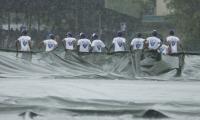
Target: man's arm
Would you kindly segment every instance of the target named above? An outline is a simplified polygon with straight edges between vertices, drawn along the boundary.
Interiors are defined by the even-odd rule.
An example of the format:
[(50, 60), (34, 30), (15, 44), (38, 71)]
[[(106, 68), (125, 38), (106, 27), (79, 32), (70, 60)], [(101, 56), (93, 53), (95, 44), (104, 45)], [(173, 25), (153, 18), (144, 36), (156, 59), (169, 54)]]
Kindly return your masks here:
[(109, 52), (111, 52), (111, 50), (114, 46), (114, 44), (113, 42), (109, 49)]
[(79, 39), (77, 42), (77, 49), (76, 47), (77, 51), (78, 53), (80, 49), (80, 44), (81, 46)]
[(80, 50), (80, 45), (78, 40), (77, 47), (77, 52), (81, 51)]
[(107, 48), (105, 45), (104, 49), (105, 47), (107, 54), (109, 51), (108, 46)]
[(109, 49), (106, 47), (105, 43), (101, 41), (101, 45), (103, 49), (104, 48), (106, 53), (108, 53)]
[(58, 42), (55, 42), (55, 46), (54, 49), (57, 48), (58, 48)]
[(77, 47), (77, 42), (76, 38), (73, 42), (74, 51)]
[(180, 41), (178, 43), (182, 51), (183, 53), (184, 51), (183, 47)]
[(32, 47), (31, 40), (28, 41), (28, 43), (31, 51)]
[(133, 52), (133, 48), (131, 44), (130, 47), (130, 52)]
[(160, 41), (159, 44), (160, 44), (156, 50), (159, 50), (163, 43)]
[(16, 49), (17, 53), (16, 51), (16, 57), (18, 57), (19, 45), (19, 40), (16, 40), (15, 45), (16, 43)]
[(127, 50), (127, 46), (125, 42), (123, 44), (125, 52)]
[(144, 43), (144, 49), (148, 49), (149, 44), (147, 40), (145, 40)]
[(142, 49), (144, 50), (146, 46), (145, 45), (146, 40), (144, 40), (143, 43), (143, 48)]
[(133, 50), (134, 43), (132, 39), (129, 49), (131, 53)]
[(19, 48), (19, 41), (17, 39), (15, 43), (16, 47), (16, 51), (18, 52)]
[(41, 49), (43, 45), (44, 46), (45, 45), (43, 41), (38, 44), (38, 48)]
[(94, 48), (94, 46), (90, 45), (89, 48), (89, 52), (92, 52)]
[(89, 51), (89, 53), (93, 51), (91, 51), (93, 48), (91, 44), (91, 42), (90, 42), (88, 47)]
[(65, 50), (66, 48), (66, 43), (64, 39), (62, 40), (62, 44), (64, 48)]

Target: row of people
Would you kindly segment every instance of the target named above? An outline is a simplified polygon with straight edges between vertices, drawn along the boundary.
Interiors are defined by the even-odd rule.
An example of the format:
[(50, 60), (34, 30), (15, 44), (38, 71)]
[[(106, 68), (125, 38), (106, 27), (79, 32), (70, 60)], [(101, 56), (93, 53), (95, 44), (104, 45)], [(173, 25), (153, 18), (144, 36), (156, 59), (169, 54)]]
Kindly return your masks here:
[[(64, 48), (65, 46), (66, 51), (71, 50), (78, 50), (78, 52), (102, 52), (102, 49), (104, 49), (108, 51), (108, 52), (113, 48), (114, 48), (114, 52), (117, 52), (126, 51), (127, 49), (126, 39), (123, 36), (122, 32), (118, 32), (116, 37), (113, 39), (111, 47), (107, 48), (103, 41), (99, 39), (98, 35), (96, 33), (92, 34), (92, 42), (88, 39), (84, 33), (80, 33), (80, 38), (81, 39), (77, 40), (73, 37), (72, 33), (68, 32), (65, 37), (62, 41)], [(152, 36), (145, 39), (143, 38), (141, 33), (138, 33), (136, 38), (135, 38), (131, 41), (130, 48), (131, 51), (138, 50), (142, 50), (145, 48), (152, 50), (158, 51), (164, 54), (177, 53), (178, 51), (178, 47), (182, 48), (179, 38), (175, 36), (175, 35), (174, 31), (170, 31), (169, 36), (167, 37), (165, 42), (162, 42), (158, 35), (157, 31), (154, 30), (152, 33)], [(16, 42), (16, 47), (18, 52), (20, 46), (21, 50), (19, 51), (30, 51), (31, 49), (31, 37), (27, 35), (27, 31), (25, 30), (23, 31), (22, 32), (22, 36), (20, 36)], [(54, 50), (58, 45), (57, 40), (56, 42), (55, 37), (52, 33), (49, 39), (45, 40), (40, 43), (40, 47), (41, 45), (45, 46), (45, 51), (49, 52), (50, 51)]]

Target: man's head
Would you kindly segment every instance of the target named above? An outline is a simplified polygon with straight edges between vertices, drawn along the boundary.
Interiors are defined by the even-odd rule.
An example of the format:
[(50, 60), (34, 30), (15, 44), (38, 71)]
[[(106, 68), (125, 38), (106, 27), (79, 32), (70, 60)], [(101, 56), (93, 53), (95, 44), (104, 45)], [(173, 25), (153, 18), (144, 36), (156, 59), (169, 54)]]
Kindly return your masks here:
[(124, 34), (120, 31), (118, 31), (117, 34), (118, 37), (122, 37), (123, 35)]
[(156, 30), (153, 30), (152, 35), (152, 36), (157, 37), (158, 34)]
[(51, 34), (49, 35), (50, 39), (55, 39), (55, 38), (54, 34)]
[(71, 32), (67, 32), (66, 36), (68, 37), (72, 37), (73, 36)]
[(23, 35), (27, 35), (28, 31), (26, 30), (22, 30), (21, 34)]
[(141, 33), (137, 33), (137, 37), (140, 38), (142, 37), (142, 34)]
[(95, 32), (94, 34), (93, 32), (92, 37), (93, 40), (98, 39), (98, 36)]
[(176, 35), (174, 34), (176, 33), (172, 30), (170, 30), (169, 34), (172, 36)]
[(81, 32), (80, 35), (81, 40), (82, 39), (87, 37), (86, 36), (85, 33)]

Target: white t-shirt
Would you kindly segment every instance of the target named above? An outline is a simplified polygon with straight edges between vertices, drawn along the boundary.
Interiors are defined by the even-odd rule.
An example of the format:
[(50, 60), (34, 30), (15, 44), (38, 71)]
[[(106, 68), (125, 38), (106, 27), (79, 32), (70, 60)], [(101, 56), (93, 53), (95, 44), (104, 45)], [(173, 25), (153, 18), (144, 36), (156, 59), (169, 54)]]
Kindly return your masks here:
[(75, 49), (74, 48), (74, 42), (77, 40), (75, 38), (69, 37), (68, 38), (64, 38), (63, 42), (64, 41), (65, 41), (65, 45), (66, 49), (71, 50)]
[(164, 44), (159, 48), (158, 52), (164, 55), (167, 55), (168, 53), (168, 49), (170, 48), (166, 45)]
[(22, 36), (18, 38), (19, 44), (20, 42), (21, 50), (22, 51), (30, 51), (29, 41), (30, 42), (31, 41), (31, 37), (29, 36)]
[(177, 46), (179, 41), (180, 41), (178, 37), (174, 36), (169, 36), (168, 38), (167, 36), (167, 41), (169, 44), (171, 48), (171, 50), (170, 48), (171, 53), (177, 53), (178, 52), (177, 48), (178, 50), (178, 46)]
[(91, 45), (93, 48), (92, 52), (102, 52), (102, 48), (105, 48), (105, 44), (100, 40), (94, 40)]
[(46, 47), (45, 51), (48, 52), (54, 50), (58, 44), (55, 40), (51, 39), (47, 39), (49, 40), (44, 40), (43, 42)]
[(89, 46), (91, 45), (91, 41), (88, 39), (79, 39), (77, 45), (80, 46), (79, 51), (80, 52), (89, 52)]
[(154, 50), (158, 49), (159, 45), (160, 47), (161, 41), (159, 38), (155, 37), (148, 37), (147, 40), (148, 45), (148, 49), (153, 50)]
[(134, 50), (138, 50), (139, 49), (140, 50), (144, 48), (144, 43), (145, 39), (141, 38), (134, 38), (131, 43), (131, 47), (132, 46)]
[(125, 51), (125, 47), (124, 44), (126, 43), (126, 39), (122, 37), (116, 37), (114, 38), (112, 43), (114, 44), (114, 51), (116, 52), (121, 51)]

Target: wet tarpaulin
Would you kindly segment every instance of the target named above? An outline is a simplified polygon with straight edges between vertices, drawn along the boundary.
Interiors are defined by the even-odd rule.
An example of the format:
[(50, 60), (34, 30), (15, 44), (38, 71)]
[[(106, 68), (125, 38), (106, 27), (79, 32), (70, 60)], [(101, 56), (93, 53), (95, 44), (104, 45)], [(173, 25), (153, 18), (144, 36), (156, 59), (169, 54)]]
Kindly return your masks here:
[[(15, 52), (0, 52), (0, 63), (1, 71), (0, 69), (1, 77), (5, 77), (9, 74), (15, 76), (21, 76), (19, 75), (26, 76), (34, 74), (39, 74), (42, 76), (49, 76), (57, 78), (57, 77), (62, 78), (79, 78), (84, 79), (82, 78), (92, 79), (96, 78), (103, 79), (101, 78), (112, 79), (131, 79), (136, 76), (157, 75), (162, 74), (169, 71), (177, 68), (177, 62), (174, 62), (174, 65), (170, 65), (172, 64), (165, 61), (172, 61), (171, 57), (166, 60), (157, 61), (153, 59), (149, 58), (145, 58), (142, 61), (137, 53), (124, 52), (107, 54), (107, 53), (88, 53), (66, 52), (55, 51), (46, 53), (45, 52), (37, 53), (18, 53), (17, 58)], [(174, 61), (179, 61), (173, 57), (172, 57)]]
[(179, 78), (172, 77), (173, 70), (169, 72), (162, 73), (158, 76), (154, 76), (142, 77), (143, 74), (154, 73), (157, 71), (162, 71), (165, 67), (170, 68), (166, 61), (174, 61), (168, 56), (164, 56), (163, 61), (156, 61), (148, 57), (148, 59), (143, 59), (140, 63), (142, 66), (139, 73), (143, 73), (140, 78), (136, 77), (138, 72), (133, 71), (139, 68), (133, 64), (137, 63), (137, 59), (140, 54), (121, 53), (113, 54), (83, 54), (55, 51), (54, 52), (48, 53), (25, 54), (19, 53), (17, 58), (15, 52), (0, 52), (0, 120), (67, 120), (65, 119), (75, 120), (79, 119), (84, 120), (105, 119), (103, 120), (131, 120), (160, 119), (175, 119), (179, 120), (190, 119), (199, 119), (200, 106), (199, 87), (199, 72), (200, 68), (198, 56), (186, 57), (186, 64), (183, 71), (183, 75)]

